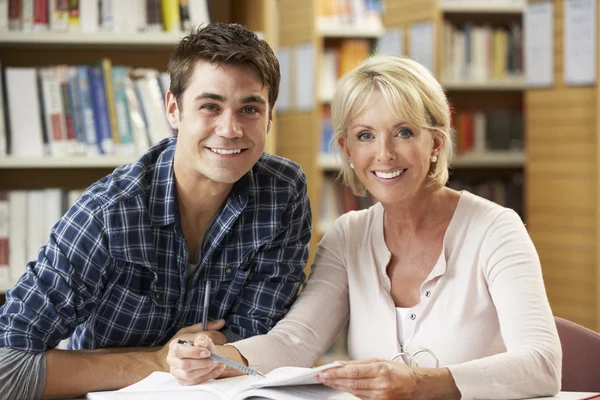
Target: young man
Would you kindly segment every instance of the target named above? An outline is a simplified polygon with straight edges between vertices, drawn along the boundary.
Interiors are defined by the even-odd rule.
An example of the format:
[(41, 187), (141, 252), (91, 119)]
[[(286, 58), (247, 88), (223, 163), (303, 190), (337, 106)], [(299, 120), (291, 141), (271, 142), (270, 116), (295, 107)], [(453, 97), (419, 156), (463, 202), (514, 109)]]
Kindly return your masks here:
[[(90, 391), (111, 390), (130, 385), (156, 370), (170, 370), (165, 360), (171, 338), (192, 336), (203, 328), (215, 342), (224, 343), (268, 332), (290, 307), (303, 281), (311, 230), (311, 216), (305, 178), (299, 166), (287, 160), (263, 153), (280, 79), (279, 64), (267, 43), (245, 28), (234, 24), (211, 24), (190, 34), (181, 41), (168, 64), (172, 83), (166, 97), (167, 117), (177, 136), (160, 142), (134, 163), (122, 166), (89, 188), (53, 229), (48, 244), (40, 250), (37, 261), (29, 263), (26, 273), (8, 295), (6, 304), (0, 309), (0, 391), (3, 399), (76, 396)], [(211, 281), (209, 293), (208, 327), (200, 327), (207, 282)], [(53, 349), (61, 339), (70, 338), (70, 351)]]

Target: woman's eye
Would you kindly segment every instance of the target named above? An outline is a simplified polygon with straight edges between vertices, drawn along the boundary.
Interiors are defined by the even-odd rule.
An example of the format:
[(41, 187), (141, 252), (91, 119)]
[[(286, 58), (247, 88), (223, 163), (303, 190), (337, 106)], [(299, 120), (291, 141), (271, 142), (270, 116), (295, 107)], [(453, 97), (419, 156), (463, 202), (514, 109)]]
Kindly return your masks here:
[(411, 130), (406, 128), (405, 128), (403, 129), (402, 129), (398, 132), (398, 136), (406, 138), (414, 136)]
[(372, 135), (368, 132), (362, 132), (357, 135), (358, 140), (367, 140), (371, 139)]

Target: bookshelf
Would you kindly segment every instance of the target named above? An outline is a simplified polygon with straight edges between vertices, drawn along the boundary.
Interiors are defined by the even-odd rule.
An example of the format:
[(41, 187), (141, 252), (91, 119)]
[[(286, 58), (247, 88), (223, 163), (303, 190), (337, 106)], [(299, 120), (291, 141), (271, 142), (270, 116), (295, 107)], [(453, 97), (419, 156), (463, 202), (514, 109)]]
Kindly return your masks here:
[[(172, 51), (185, 33), (147, 32), (121, 34), (112, 32), (83, 33), (63, 32), (31, 32), (9, 31), (0, 33), (0, 50), (2, 67), (38, 67), (63, 64), (72, 65), (87, 65), (105, 57), (111, 60), (113, 65), (124, 65), (134, 68), (150, 68), (165, 72)], [(22, 157), (0, 156), (0, 191), (45, 189), (46, 188), (62, 188), (68, 190), (82, 189), (111, 172), (118, 166), (135, 160), (138, 156), (106, 156)], [(277, 0), (254, 0), (250, 3), (244, 0), (207, 0), (212, 22), (235, 22), (243, 24), (257, 33), (275, 49), (277, 44), (276, 18)], [(267, 137), (266, 151), (274, 153), (276, 144), (276, 129), (272, 129)], [(0, 306), (4, 301), (4, 294), (8, 288), (3, 286), (0, 289)]]
[[(525, 93), (527, 143), (526, 196), (526, 212), (528, 216), (528, 230), (540, 256), (545, 283), (551, 306), (555, 315), (568, 319), (596, 331), (600, 331), (600, 234), (598, 228), (600, 221), (600, 168), (600, 126), (599, 119), (600, 91), (597, 83), (584, 86), (569, 86), (565, 83), (564, 44), (565, 21), (564, 0), (554, 0), (553, 5), (553, 52), (554, 65), (552, 86), (545, 88), (528, 88)], [(600, 67), (596, 59), (595, 71), (598, 78)], [(600, 8), (597, 7), (596, 24), (600, 19)]]
[[(292, 159), (301, 165), (307, 177), (312, 210), (314, 231), (311, 243), (309, 266), (312, 262), (317, 244), (321, 237), (323, 223), (320, 220), (321, 204), (321, 196), (324, 174), (335, 172), (337, 163), (333, 158), (327, 161), (317, 160), (321, 143), (321, 132), (323, 120), (322, 109), (330, 103), (333, 91), (323, 91), (319, 82), (322, 74), (321, 67), (326, 49), (335, 48), (339, 49), (343, 42), (349, 40), (356, 40), (373, 42), (385, 32), (381, 21), (374, 20), (364, 21), (360, 23), (326, 19), (323, 11), (327, 2), (331, 4), (335, 3), (328, 0), (310, 0), (304, 1), (280, 0), (278, 13), (279, 35), (279, 45), (288, 48), (309, 44), (315, 49), (314, 65), (293, 65), (291, 69), (311, 68), (315, 71), (313, 107), (309, 109), (298, 109), (293, 107), (288, 111), (279, 113), (277, 118), (278, 132), (277, 152), (281, 156)], [(343, 59), (337, 62), (344, 63)], [(311, 272), (307, 267), (307, 273)]]
[[(511, 54), (511, 46), (517, 46), (524, 6), (524, 2), (512, 0), (500, 1), (460, 1), (430, 0), (419, 2), (404, 0), (397, 1), (387, 0), (384, 20), (386, 28), (400, 28), (404, 33), (404, 48), (407, 55), (411, 57), (416, 53), (411, 48), (411, 30), (416, 24), (431, 23), (433, 31), (433, 54), (432, 71), (446, 90), (454, 112), (454, 121), (456, 152), (451, 164), (450, 186), (471, 190), (486, 197), (490, 196), (490, 186), (496, 187), (499, 181), (523, 182), (523, 179), (511, 179), (522, 176), (525, 169), (527, 152), (523, 150), (524, 134), (523, 112), (525, 84), (519, 61), (514, 55), (520, 53), (518, 46)], [(513, 120), (511, 128), (503, 127), (497, 122), (502, 119), (501, 115), (507, 115)], [(518, 132), (514, 138), (502, 138), (504, 132)], [(485, 120), (479, 129), (485, 133), (477, 134), (477, 118)], [(509, 54), (499, 64), (497, 54)], [(497, 199), (504, 197), (501, 190), (492, 198)], [(494, 40), (505, 41), (501, 46), (495, 44)], [(461, 54), (469, 54), (462, 60), (456, 56)], [(522, 196), (518, 195), (519, 204), (523, 202)], [(465, 42), (461, 44), (457, 36)], [(512, 204), (507, 199), (505, 205)], [(515, 63), (510, 64), (511, 56)], [(487, 55), (482, 57), (478, 53)]]

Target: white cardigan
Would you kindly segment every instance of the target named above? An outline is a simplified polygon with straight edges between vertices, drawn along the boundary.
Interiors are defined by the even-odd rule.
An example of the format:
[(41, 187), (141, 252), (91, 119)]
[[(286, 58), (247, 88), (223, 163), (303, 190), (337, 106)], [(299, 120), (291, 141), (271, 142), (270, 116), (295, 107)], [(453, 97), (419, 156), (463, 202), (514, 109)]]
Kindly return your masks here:
[[(467, 192), (463, 192), (444, 238), (443, 251), (432, 271), (420, 288), (421, 300), (400, 323), (404, 339), (403, 348), (411, 353), (428, 348), (438, 357), (441, 365), (449, 368), (463, 398), (505, 399), (552, 395), (560, 390), (562, 354), (559, 339), (543, 283), (539, 258), (522, 222), (516, 213)], [(310, 366), (326, 351), (349, 317), (348, 349), (351, 359), (379, 358), (389, 360), (399, 351), (395, 306), (390, 293), (390, 280), (385, 271), (391, 257), (383, 236), (383, 208), (380, 203), (366, 210), (345, 214), (336, 221), (321, 241), (308, 283), (288, 314), (267, 334), (232, 343), (249, 362), (250, 366), (265, 372), (285, 365)], [(417, 357), (420, 366), (433, 366), (433, 359), (426, 353)]]

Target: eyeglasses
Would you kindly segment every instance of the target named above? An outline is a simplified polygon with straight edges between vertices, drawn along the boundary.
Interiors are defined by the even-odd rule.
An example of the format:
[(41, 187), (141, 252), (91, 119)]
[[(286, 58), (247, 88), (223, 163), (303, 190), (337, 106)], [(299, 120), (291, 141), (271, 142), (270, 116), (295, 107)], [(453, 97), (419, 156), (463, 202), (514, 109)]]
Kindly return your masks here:
[[(412, 354), (403, 350), (401, 346), (401, 352), (397, 353), (391, 360), (393, 362), (400, 358), (410, 367), (420, 367), (416, 360), (416, 356), (422, 353), (427, 353), (432, 357), (435, 362), (435, 368), (439, 368), (439, 360), (431, 350), (427, 349), (423, 349), (419, 350)], [(410, 361), (407, 363), (405, 357)]]

